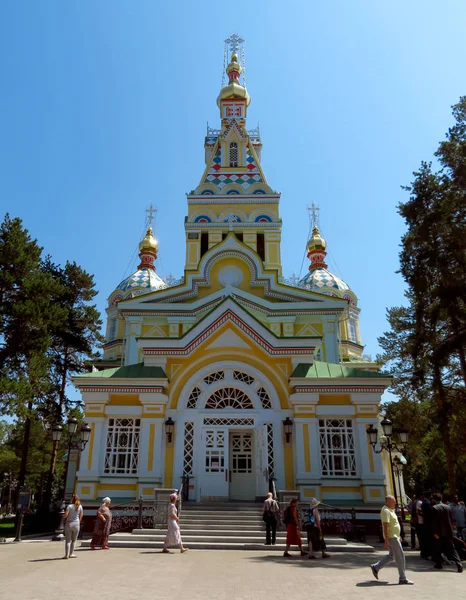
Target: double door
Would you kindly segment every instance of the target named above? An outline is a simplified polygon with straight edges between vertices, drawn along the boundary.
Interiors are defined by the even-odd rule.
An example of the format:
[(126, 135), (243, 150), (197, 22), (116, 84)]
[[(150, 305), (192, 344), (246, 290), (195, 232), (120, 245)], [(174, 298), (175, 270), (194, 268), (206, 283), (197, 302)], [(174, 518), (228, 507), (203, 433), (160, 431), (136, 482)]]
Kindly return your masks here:
[(251, 500), (255, 499), (256, 493), (254, 461), (254, 435), (252, 431), (232, 431), (228, 429), (206, 428), (203, 433), (205, 458), (201, 484), (201, 497), (207, 499), (218, 499)]

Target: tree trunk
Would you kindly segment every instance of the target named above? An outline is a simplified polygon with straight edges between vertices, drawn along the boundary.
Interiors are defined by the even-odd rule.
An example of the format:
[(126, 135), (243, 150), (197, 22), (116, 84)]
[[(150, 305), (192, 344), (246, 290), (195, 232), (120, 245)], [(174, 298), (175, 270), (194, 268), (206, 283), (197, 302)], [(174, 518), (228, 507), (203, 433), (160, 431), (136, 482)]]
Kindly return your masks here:
[[(42, 505), (41, 510), (44, 513), (48, 513), (52, 497), (52, 488), (58, 453), (59, 443), (58, 441), (54, 441), (52, 447), (52, 452), (50, 466), (47, 481), (47, 485), (45, 494)], [(61, 422), (63, 414), (63, 408), (65, 401), (65, 397), (68, 363), (68, 358), (69, 352), (68, 348), (65, 348), (64, 356), (62, 377), (59, 398), (58, 422)]]
[[(33, 402), (29, 400), (27, 407), (28, 412), (25, 420), (25, 424), (23, 440), (21, 463), (18, 478), (18, 483), (15, 495), (15, 507), (16, 507), (20, 490), (24, 486), (26, 477), (30, 435), (31, 427), (31, 413), (33, 406)], [(18, 522), (20, 513), (16, 511), (15, 528), (16, 529)]]
[(438, 409), (439, 411), (439, 424), (441, 428), (446, 460), (448, 483), (450, 495), (456, 493), (456, 482), (454, 456), (451, 443), (449, 417), (449, 407), (441, 377), (441, 370), (439, 364), (434, 364), (434, 370), (433, 387), (436, 392)]
[(52, 489), (57, 457), (58, 453), (58, 449), (59, 441), (53, 441), (51, 458), (49, 470), (47, 478), (47, 483), (45, 492), (41, 506), (41, 511), (44, 515), (49, 512), (52, 495)]

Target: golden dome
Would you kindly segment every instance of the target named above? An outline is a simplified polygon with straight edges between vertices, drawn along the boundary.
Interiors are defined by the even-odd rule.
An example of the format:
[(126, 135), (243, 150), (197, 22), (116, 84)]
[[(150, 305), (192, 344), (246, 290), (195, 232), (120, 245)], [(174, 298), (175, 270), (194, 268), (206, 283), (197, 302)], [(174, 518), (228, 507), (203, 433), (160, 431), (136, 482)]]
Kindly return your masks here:
[(156, 239), (152, 235), (152, 229), (150, 226), (147, 231), (146, 235), (139, 245), (140, 252), (147, 250), (152, 252), (157, 253), (158, 249), (158, 243)]
[(314, 226), (311, 237), (307, 245), (308, 251), (315, 250), (326, 250), (326, 241), (321, 236), (317, 226)]
[(220, 108), (220, 101), (224, 99), (230, 99), (237, 98), (246, 99), (246, 106), (249, 106), (251, 100), (246, 88), (239, 83), (239, 77), (242, 71), (242, 67), (237, 61), (237, 55), (233, 54), (230, 62), (226, 70), (229, 77), (229, 84), (222, 88), (217, 99), (217, 104)]

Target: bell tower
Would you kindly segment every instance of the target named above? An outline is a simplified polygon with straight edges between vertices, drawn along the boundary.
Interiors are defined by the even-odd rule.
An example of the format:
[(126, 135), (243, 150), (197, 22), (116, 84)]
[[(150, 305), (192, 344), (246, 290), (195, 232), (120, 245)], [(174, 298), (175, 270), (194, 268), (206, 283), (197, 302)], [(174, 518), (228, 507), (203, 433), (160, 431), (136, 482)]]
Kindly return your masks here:
[(188, 215), (185, 221), (186, 239), (186, 270), (197, 270), (201, 257), (211, 248), (222, 242), (231, 230), (241, 242), (256, 251), (265, 268), (275, 270), (281, 275), (281, 257), (280, 253), (281, 225), (279, 214), (280, 195), (269, 186), (260, 162), (262, 146), (259, 128), (247, 129), (246, 117), (251, 100), (245, 82), (244, 40), (233, 33), (225, 42), (224, 72), (228, 79), (227, 85), (223, 85), (217, 99), (217, 105), (220, 111), (220, 129), (213, 129), (208, 126), (204, 144), (206, 166), (199, 184), (188, 196)]

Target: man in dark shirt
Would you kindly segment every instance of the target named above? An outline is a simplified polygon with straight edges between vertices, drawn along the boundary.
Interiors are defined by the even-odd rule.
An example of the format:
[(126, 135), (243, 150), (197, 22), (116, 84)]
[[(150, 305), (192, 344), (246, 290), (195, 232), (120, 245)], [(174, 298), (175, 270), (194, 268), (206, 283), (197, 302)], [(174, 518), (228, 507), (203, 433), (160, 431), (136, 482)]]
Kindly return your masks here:
[(432, 508), (432, 530), (434, 537), (434, 547), (433, 556), (435, 563), (434, 568), (439, 569), (443, 569), (442, 560), (442, 553), (456, 564), (458, 573), (463, 572), (463, 567), (453, 542), (452, 517), (450, 507), (442, 502), (442, 497), (438, 494), (434, 494), (433, 499), (435, 504)]
[(422, 496), (422, 502), (420, 512), (422, 516), (422, 522), (423, 522), (421, 534), (422, 542), (420, 538), (421, 553), (421, 558), (428, 559), (433, 556), (432, 512), (431, 499), (432, 495), (430, 491), (426, 491)]

